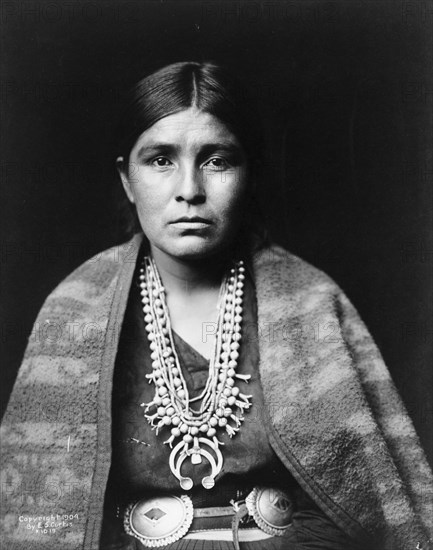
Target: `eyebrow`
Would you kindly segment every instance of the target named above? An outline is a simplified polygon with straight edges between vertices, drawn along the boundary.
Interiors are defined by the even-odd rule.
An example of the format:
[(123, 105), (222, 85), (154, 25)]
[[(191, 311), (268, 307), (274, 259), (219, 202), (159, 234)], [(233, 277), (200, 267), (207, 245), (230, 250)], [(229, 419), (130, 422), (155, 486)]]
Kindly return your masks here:
[[(177, 144), (158, 142), (149, 142), (148, 144), (144, 145), (138, 150), (137, 155), (139, 157), (150, 154), (158, 153), (162, 154), (175, 153), (182, 147)], [(206, 155), (218, 150), (230, 152), (231, 153), (240, 154), (244, 151), (238, 144), (232, 141), (220, 141), (218, 142), (207, 143), (200, 146), (199, 151), (199, 155)]]

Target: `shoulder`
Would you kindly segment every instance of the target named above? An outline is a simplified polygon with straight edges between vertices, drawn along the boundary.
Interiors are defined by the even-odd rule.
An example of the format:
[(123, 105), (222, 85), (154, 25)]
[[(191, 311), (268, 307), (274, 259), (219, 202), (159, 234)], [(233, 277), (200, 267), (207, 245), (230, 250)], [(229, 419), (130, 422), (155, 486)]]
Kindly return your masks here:
[[(262, 317), (267, 315), (271, 319), (283, 319), (287, 321), (295, 319), (303, 328), (320, 327), (326, 331), (335, 328), (335, 334), (332, 333), (332, 343), (344, 342), (346, 346), (350, 342), (351, 354), (357, 347), (376, 356), (380, 355), (367, 328), (355, 306), (336, 282), (326, 273), (278, 245), (272, 244), (255, 256), (255, 275), (257, 294)], [(328, 345), (331, 341), (329, 335), (324, 338)]]
[(47, 298), (45, 305), (50, 302), (59, 300), (80, 301), (84, 308), (86, 304), (93, 306), (107, 291), (117, 279), (120, 273), (122, 267), (125, 263), (136, 262), (137, 255), (141, 240), (140, 235), (136, 235), (129, 241), (109, 248), (100, 252), (87, 260), (79, 266), (57, 285)]
[(256, 276), (267, 282), (266, 286), (271, 287), (276, 291), (292, 294), (309, 294), (313, 293), (337, 295), (342, 295), (342, 290), (338, 285), (331, 277), (321, 270), (275, 243), (270, 244), (255, 253), (253, 257), (253, 264)]

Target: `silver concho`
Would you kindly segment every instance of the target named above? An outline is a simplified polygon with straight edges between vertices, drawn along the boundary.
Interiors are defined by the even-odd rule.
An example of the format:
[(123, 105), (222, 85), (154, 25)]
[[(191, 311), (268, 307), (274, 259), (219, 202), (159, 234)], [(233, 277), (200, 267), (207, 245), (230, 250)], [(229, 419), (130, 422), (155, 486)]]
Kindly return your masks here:
[(169, 496), (141, 500), (127, 507), (124, 517), (124, 526), (126, 533), (135, 537), (146, 547), (158, 547), (167, 545), (177, 541), (187, 533), (193, 519), (193, 507), (191, 499), (186, 494), (179, 497)]
[(253, 517), (257, 524), (265, 533), (275, 536), (283, 536), (287, 531), (291, 523), (294, 507), (292, 500), (286, 493), (279, 489), (275, 488), (269, 488), (257, 487), (246, 497), (245, 501), (249, 514)]

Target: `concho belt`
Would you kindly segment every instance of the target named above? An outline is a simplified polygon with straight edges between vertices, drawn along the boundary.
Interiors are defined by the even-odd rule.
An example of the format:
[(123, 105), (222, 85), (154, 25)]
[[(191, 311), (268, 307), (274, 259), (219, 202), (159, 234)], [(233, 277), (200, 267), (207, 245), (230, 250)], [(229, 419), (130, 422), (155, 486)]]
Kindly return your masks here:
[[(282, 490), (274, 488), (256, 487), (243, 501), (231, 502), (232, 507), (194, 508), (190, 497), (186, 495), (176, 496), (165, 496), (141, 500), (130, 505), (126, 508), (124, 516), (124, 528), (126, 533), (135, 537), (146, 547), (161, 547), (175, 542), (188, 534), (188, 538), (193, 537), (193, 531), (189, 532), (195, 518), (206, 517), (235, 516), (242, 502), (246, 511), (240, 522), (254, 521), (263, 532), (271, 536), (281, 536), (285, 535), (290, 525), (294, 507), (291, 498)], [(215, 530), (215, 539), (218, 540), (218, 530)]]

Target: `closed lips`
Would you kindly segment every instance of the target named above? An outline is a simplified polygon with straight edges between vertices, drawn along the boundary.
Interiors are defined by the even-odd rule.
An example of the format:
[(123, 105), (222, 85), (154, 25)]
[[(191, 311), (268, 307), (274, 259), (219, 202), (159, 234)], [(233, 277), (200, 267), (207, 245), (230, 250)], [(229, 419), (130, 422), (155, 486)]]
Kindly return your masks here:
[(210, 224), (211, 222), (210, 220), (196, 216), (197, 217), (189, 217), (191, 218), (186, 217), (182, 217), (170, 223), (179, 223), (183, 222), (190, 223), (203, 223)]

